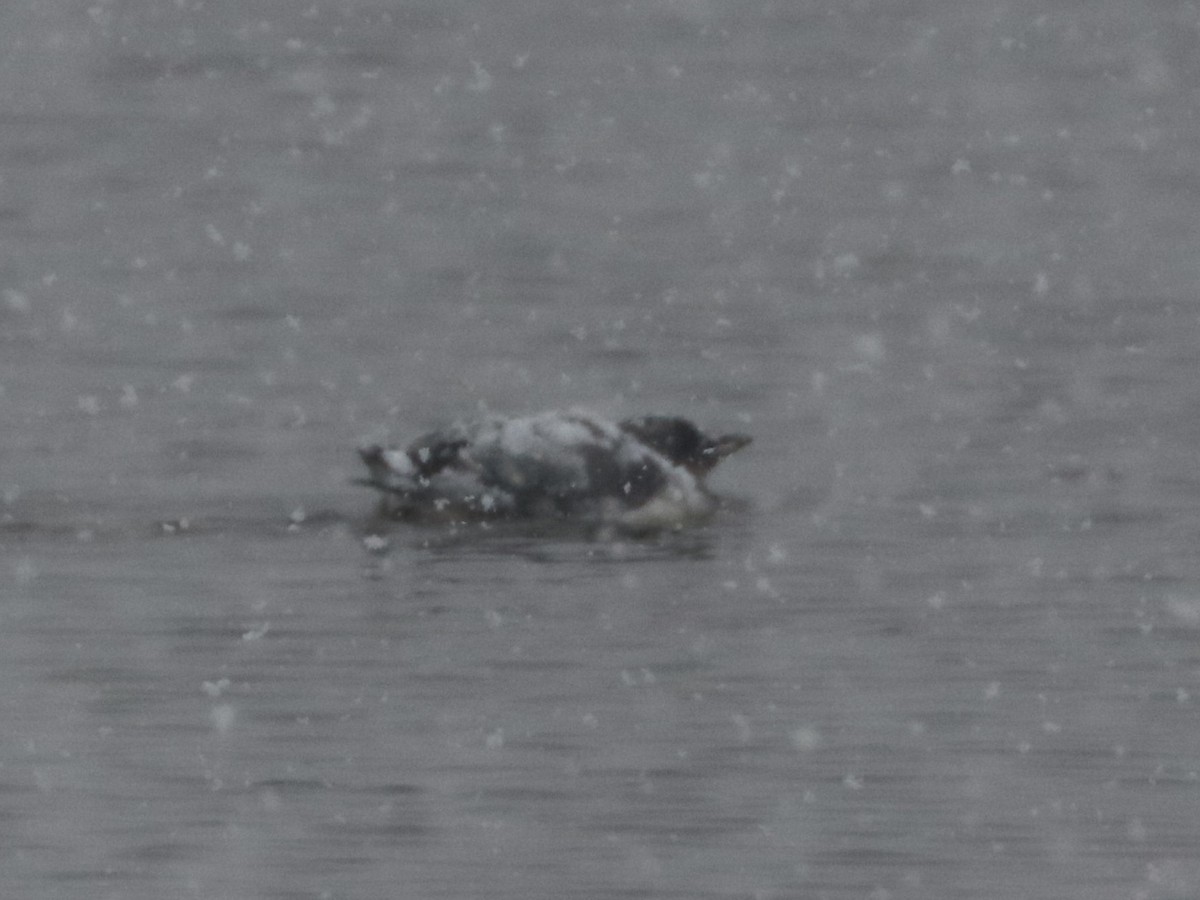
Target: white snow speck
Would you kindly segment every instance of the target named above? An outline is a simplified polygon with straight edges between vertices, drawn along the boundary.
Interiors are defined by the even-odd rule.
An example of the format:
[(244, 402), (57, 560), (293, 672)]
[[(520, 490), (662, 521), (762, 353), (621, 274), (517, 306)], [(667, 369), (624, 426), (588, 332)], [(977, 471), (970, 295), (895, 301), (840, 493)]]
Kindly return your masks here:
[(466, 84), (466, 90), (478, 93), (485, 92), (491, 89), (494, 80), (491, 74), (478, 62), (472, 60), (473, 76)]
[(730, 716), (735, 727), (738, 741), (743, 744), (749, 743), (753, 736), (753, 729), (747, 716), (736, 713)]
[(224, 703), (214, 706), (210, 713), (210, 719), (214, 727), (218, 732), (223, 734), (228, 732), (234, 723), (236, 716), (235, 708), (230, 704)]
[(1165, 603), (1168, 614), (1180, 624), (1190, 627), (1200, 627), (1200, 597), (1191, 596), (1187, 597), (1173, 594), (1166, 598)]
[(11, 311), (17, 313), (25, 314), (29, 312), (31, 308), (31, 304), (28, 296), (22, 292), (12, 289), (5, 289), (2, 293), (5, 306)]
[(793, 747), (798, 751), (807, 752), (815, 749), (821, 744), (821, 737), (818, 730), (810, 726), (801, 726), (792, 730), (789, 734), (789, 739)]
[(260, 640), (269, 632), (269, 623), (265, 622), (260, 625), (255, 627), (243, 633), (242, 639), (248, 642)]
[(845, 277), (851, 274), (861, 267), (861, 261), (857, 254), (849, 252), (838, 255), (833, 261), (833, 267), (835, 274)]
[(22, 557), (13, 567), (13, 574), (15, 579), (19, 585), (28, 585), (38, 577), (40, 571), (30, 557)]
[[(397, 474), (405, 476), (415, 474), (416, 470), (412, 462), (407, 453), (397, 450), (385, 450), (383, 454), (383, 459), (391, 470)], [(428, 450), (426, 450), (426, 460), (428, 457)], [(417, 455), (420, 456), (420, 450)]]
[(1142, 821), (1135, 816), (1127, 825), (1126, 830), (1126, 835), (1129, 840), (1139, 843), (1145, 842), (1148, 837), (1148, 830)]
[(855, 352), (863, 362), (869, 365), (877, 365), (883, 362), (886, 356), (886, 351), (882, 336), (878, 334), (872, 333), (870, 334), (860, 334), (854, 338), (853, 347)]

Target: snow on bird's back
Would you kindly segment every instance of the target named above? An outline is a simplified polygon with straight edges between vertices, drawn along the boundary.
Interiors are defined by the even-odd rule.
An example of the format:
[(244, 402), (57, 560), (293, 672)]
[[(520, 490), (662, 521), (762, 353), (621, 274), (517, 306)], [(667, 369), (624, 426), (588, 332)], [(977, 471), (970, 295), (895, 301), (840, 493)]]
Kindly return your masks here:
[(604, 433), (577, 416), (554, 412), (508, 420), (503, 426), (500, 439), (503, 450), (512, 455), (545, 458), (571, 452), (582, 446), (596, 443), (598, 436)]

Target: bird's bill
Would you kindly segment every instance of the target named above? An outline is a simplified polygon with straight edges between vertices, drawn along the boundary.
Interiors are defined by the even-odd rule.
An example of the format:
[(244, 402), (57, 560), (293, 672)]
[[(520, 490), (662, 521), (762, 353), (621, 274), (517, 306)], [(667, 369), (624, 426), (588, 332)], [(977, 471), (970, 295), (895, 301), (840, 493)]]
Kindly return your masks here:
[(716, 438), (713, 442), (710, 452), (718, 458), (722, 459), (750, 444), (753, 440), (751, 436), (739, 433), (731, 433)]

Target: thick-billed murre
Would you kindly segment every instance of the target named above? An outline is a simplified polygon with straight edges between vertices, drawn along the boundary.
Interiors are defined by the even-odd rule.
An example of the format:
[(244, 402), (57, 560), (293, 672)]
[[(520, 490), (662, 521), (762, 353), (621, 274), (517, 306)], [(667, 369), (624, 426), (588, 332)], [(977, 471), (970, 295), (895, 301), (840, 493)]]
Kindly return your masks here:
[(684, 417), (648, 416), (613, 422), (578, 409), (515, 417), (491, 415), (472, 421), (460, 421), (420, 437), (403, 449), (391, 449), (375, 444), (359, 449), (369, 475), (360, 481), (382, 492), (382, 512), (397, 518), (424, 521), (474, 521), (496, 519), (572, 518), (641, 530), (676, 527), (708, 517), (718, 504), (705, 485), (705, 476), (726, 457), (750, 443), (752, 438), (739, 432), (710, 437)]

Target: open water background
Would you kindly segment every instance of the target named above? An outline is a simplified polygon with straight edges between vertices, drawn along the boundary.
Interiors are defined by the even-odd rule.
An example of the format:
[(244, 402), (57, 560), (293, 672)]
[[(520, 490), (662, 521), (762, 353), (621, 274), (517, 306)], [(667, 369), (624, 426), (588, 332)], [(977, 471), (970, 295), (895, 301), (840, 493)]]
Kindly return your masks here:
[[(716, 898), (1152, 900), (1200, 895), (1200, 375), (1200, 117), (1200, 11), (1186, 2), (551, 2), (203, 0), (16, 0), (0, 10), (0, 896), (51, 898)], [(600, 542), (510, 530), (456, 533), (385, 527), (353, 478), (359, 439), (412, 434), (476, 408), (521, 412), (577, 403), (614, 416), (667, 411), (757, 436), (713, 481), (734, 500), (710, 526), (653, 541)]]

